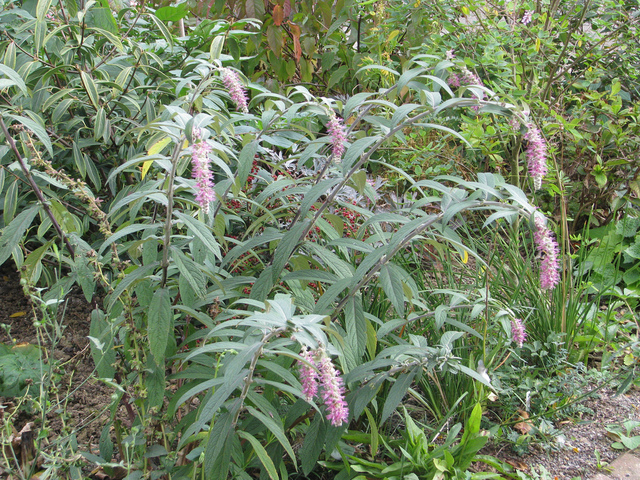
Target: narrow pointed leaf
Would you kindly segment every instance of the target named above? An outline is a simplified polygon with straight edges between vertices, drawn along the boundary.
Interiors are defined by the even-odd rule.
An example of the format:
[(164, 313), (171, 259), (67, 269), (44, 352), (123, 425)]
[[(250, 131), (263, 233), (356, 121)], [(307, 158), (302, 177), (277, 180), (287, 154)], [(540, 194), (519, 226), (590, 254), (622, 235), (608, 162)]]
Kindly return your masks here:
[(173, 319), (173, 315), (171, 307), (171, 297), (168, 289), (164, 288), (160, 288), (154, 293), (152, 302), (149, 309), (148, 318), (148, 334), (150, 350), (154, 357), (157, 364), (162, 365), (164, 361), (165, 352), (172, 327)]

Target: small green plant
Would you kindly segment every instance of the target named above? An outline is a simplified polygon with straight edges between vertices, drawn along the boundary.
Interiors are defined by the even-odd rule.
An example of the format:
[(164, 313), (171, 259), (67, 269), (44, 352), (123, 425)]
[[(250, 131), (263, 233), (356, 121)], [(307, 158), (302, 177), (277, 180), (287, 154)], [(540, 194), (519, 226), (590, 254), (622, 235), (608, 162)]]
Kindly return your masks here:
[(624, 293), (627, 298), (640, 296), (640, 218), (630, 212), (622, 218), (605, 226), (592, 229), (585, 233), (585, 239), (590, 243), (595, 244), (578, 267), (581, 273), (590, 273), (589, 279), (594, 290), (608, 294)]
[(633, 433), (640, 425), (640, 421), (630, 419), (618, 425), (612, 425), (605, 427), (608, 436), (616, 440), (611, 446), (612, 448), (620, 450), (626, 449), (631, 450), (637, 449), (640, 445), (640, 434), (634, 435)]
[[(465, 425), (458, 423), (448, 429), (444, 442), (433, 443), (445, 430), (446, 422), (442, 423), (430, 440), (426, 435), (424, 426), (420, 426), (403, 406), (403, 425), (401, 437), (396, 439), (379, 436), (383, 451), (377, 454), (375, 458), (386, 458), (384, 462), (366, 460), (360, 456), (346, 455), (346, 459), (349, 463), (349, 469), (358, 474), (358, 478), (424, 480), (461, 479), (475, 478), (466, 471), (473, 461), (486, 461), (499, 468), (501, 473), (507, 473), (509, 468), (489, 457), (485, 457), (477, 454), (490, 438), (480, 432), (482, 408), (478, 403), (474, 408)], [(497, 474), (485, 474), (480, 478), (504, 478)]]
[(0, 396), (9, 397), (19, 397), (33, 392), (38, 386), (39, 379), (41, 375), (41, 353), (38, 347), (30, 344), (18, 345), (12, 345), (0, 344)]

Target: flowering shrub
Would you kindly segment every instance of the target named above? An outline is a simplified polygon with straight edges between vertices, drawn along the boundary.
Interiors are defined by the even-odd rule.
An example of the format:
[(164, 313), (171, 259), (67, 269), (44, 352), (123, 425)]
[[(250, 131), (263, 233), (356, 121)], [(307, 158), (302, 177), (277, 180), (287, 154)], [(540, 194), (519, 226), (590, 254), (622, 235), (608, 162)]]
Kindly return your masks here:
[[(434, 309), (435, 328), (426, 333), (405, 333), (405, 327), (419, 321), (432, 292), (418, 287), (403, 262), (410, 249), (449, 251), (463, 259), (484, 260), (455, 232), (466, 214), (490, 210), (487, 226), (535, 214), (523, 191), (494, 174), (480, 173), (473, 181), (452, 177), (413, 182), (410, 194), (383, 209), (367, 166), (381, 157), (384, 147), (413, 129), (441, 131), (460, 142), (460, 134), (437, 123), (441, 113), (467, 106), (511, 112), (514, 106), (493, 102), (492, 97), (457, 98), (446, 85), (446, 71), (439, 59), (406, 60), (402, 74), (377, 66), (393, 86), (384, 92), (363, 92), (340, 101), (321, 97), (299, 84), (277, 93), (253, 83), (251, 103), (225, 49), (247, 39), (244, 31), (223, 21), (204, 24), (218, 33), (203, 52), (197, 35), (175, 39), (158, 17), (143, 9), (122, 12), (117, 19), (91, 2), (85, 9), (107, 20), (113, 31), (61, 15), (49, 24), (40, 5), (29, 16), (20, 12), (7, 14), (8, 53), (4, 57), (2, 126), (9, 148), (3, 151), (4, 228), (0, 237), (0, 264), (12, 258), (31, 283), (47, 290), (43, 305), (58, 305), (75, 283), (89, 300), (100, 297), (91, 315), (91, 351), (101, 379), (114, 389), (112, 411), (124, 405), (129, 427), (110, 417), (104, 427), (99, 456), (87, 451), (86, 458), (109, 469), (115, 457), (137, 475), (216, 478), (283, 475), (299, 468), (307, 475), (349, 438), (348, 429), (357, 423), (377, 432), (396, 410), (415, 379), (455, 372), (490, 390), (490, 381), (455, 355), (463, 339), (482, 337), (474, 325), (480, 311), (498, 310), (487, 302), (468, 302), (472, 313), (461, 322), (448, 317), (445, 310), (463, 301), (450, 290), (451, 304)], [(544, 254), (541, 281), (546, 289), (556, 284), (558, 253), (549, 231), (538, 230), (536, 240)], [(466, 466), (478, 450), (467, 445), (454, 451)], [(35, 14), (39, 32), (48, 32), (47, 41), (24, 28)], [(110, 427), (127, 430), (127, 459), (121, 434), (112, 440)], [(470, 425), (477, 435), (482, 407), (476, 408)], [(167, 451), (160, 462), (148, 462), (148, 451)], [(303, 438), (300, 452), (293, 451), (292, 439)], [(524, 342), (524, 332), (512, 335), (517, 344)], [(291, 369), (300, 364), (300, 378)]]

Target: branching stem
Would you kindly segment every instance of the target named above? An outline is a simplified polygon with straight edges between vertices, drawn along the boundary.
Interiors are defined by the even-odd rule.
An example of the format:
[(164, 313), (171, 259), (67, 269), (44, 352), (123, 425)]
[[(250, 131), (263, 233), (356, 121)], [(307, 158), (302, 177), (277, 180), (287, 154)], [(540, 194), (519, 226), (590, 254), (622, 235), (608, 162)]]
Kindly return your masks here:
[(285, 333), (288, 329), (288, 327), (281, 327), (264, 334), (259, 347), (254, 354), (252, 358), (248, 373), (244, 380), (243, 388), (240, 396), (238, 400), (239, 401), (239, 405), (234, 414), (234, 417), (232, 423), (232, 428), (236, 427), (245, 400), (249, 392), (249, 389), (253, 381), (253, 377), (258, 361), (262, 354), (264, 346), (273, 338)]
[(33, 178), (27, 166), (7, 128), (2, 118), (0, 118), (0, 125), (10, 147), (16, 156), (23, 172), (36, 196), (55, 229), (58, 235), (65, 244), (72, 257), (75, 257), (75, 252), (73, 247), (64, 233), (60, 225), (53, 214), (45, 197)]

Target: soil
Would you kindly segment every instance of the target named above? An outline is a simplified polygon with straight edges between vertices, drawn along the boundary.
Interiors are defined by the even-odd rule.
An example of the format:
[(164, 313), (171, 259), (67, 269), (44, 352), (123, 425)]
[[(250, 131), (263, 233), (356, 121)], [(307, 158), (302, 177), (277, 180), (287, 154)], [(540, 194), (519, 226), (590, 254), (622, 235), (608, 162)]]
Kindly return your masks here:
[[(55, 381), (58, 391), (51, 396), (47, 426), (50, 429), (48, 439), (43, 446), (44, 450), (53, 448), (53, 443), (59, 444), (70, 440), (70, 434), (74, 434), (80, 451), (96, 451), (103, 425), (107, 422), (109, 415), (106, 410), (111, 400), (112, 389), (92, 377), (94, 366), (88, 342), (91, 309), (80, 292), (70, 292), (64, 305), (60, 310), (64, 313), (59, 320), (63, 332), (56, 347), (51, 352), (51, 344), (47, 338), (39, 340), (44, 350), (58, 362), (59, 367), (55, 374)], [(38, 345), (37, 330), (34, 325), (32, 308), (19, 283), (19, 276), (12, 265), (6, 264), (0, 268), (0, 324), (9, 325), (9, 335), (5, 328), (0, 329), (0, 343), (9, 344), (13, 343)], [(41, 423), (38, 418), (23, 411), (13, 419), (14, 435), (25, 427), (37, 430)], [(0, 397), (0, 424), (14, 406), (14, 399)], [(4, 478), (2, 474), (2, 459), (0, 456), (0, 478)]]
[[(625, 451), (612, 448), (612, 444), (619, 440), (607, 432), (606, 427), (620, 425), (627, 420), (640, 421), (640, 389), (633, 389), (625, 394), (616, 396), (616, 392), (609, 388), (599, 388), (592, 386), (593, 394), (585, 399), (581, 404), (585, 413), (559, 421), (554, 427), (560, 430), (546, 439), (540, 439), (530, 447), (529, 452), (521, 456), (515, 455), (510, 446), (491, 446), (484, 453), (493, 455), (510, 464), (517, 469), (530, 473), (542, 473), (544, 467), (554, 480), (570, 480), (576, 478), (583, 480), (588, 480), (595, 477), (597, 473), (607, 473), (606, 467)], [(535, 427), (540, 426), (536, 420), (522, 422)], [(640, 431), (636, 429), (633, 433), (637, 435)]]
[[(493, 455), (527, 473), (540, 472), (540, 464), (550, 473), (552, 479), (569, 480), (575, 477), (588, 480), (623, 452), (610, 447), (614, 440), (607, 436), (606, 426), (619, 424), (628, 419), (640, 420), (640, 390), (635, 389), (624, 395), (616, 396), (614, 391), (604, 388), (598, 390), (583, 402), (586, 412), (579, 418), (568, 419), (555, 425), (563, 435), (554, 434), (548, 441), (536, 441), (525, 456), (516, 456), (509, 445), (493, 445), (485, 453)], [(51, 412), (62, 411), (64, 416), (54, 413), (49, 416), (49, 443), (63, 441), (72, 433), (76, 435), (79, 451), (96, 452), (102, 429), (108, 418), (107, 408), (110, 403), (112, 390), (92, 377), (93, 365), (88, 342), (91, 309), (80, 292), (71, 292), (68, 297), (62, 321), (63, 331), (60, 342), (51, 354), (61, 363), (60, 377), (56, 380), (59, 390), (57, 394), (61, 408), (49, 408)], [(0, 268), (0, 324), (10, 325), (11, 339), (4, 329), (0, 329), (0, 342), (38, 343), (30, 304), (24, 297), (18, 274), (8, 264)], [(20, 414), (13, 425), (16, 432), (35, 419), (26, 414)], [(0, 397), (0, 417), (13, 406), (12, 399)], [(51, 348), (46, 341), (42, 341), (43, 346)], [(0, 478), (4, 478), (0, 467)], [(34, 428), (39, 428), (36, 421)]]

